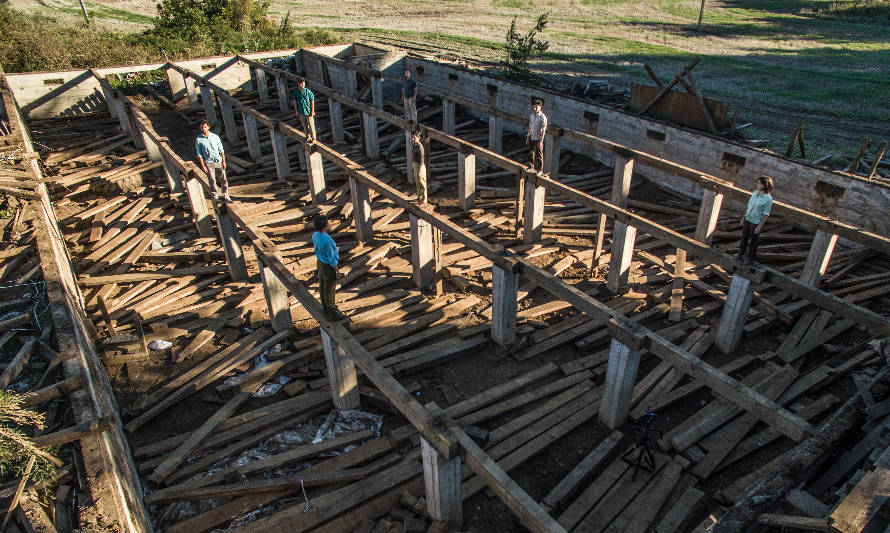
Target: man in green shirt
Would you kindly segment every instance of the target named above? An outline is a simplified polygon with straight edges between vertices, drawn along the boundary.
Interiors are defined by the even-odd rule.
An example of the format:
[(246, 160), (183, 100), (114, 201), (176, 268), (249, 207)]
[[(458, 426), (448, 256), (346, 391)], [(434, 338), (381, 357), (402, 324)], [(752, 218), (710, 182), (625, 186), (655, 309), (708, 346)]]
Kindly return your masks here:
[(742, 218), (742, 238), (739, 251), (735, 258), (749, 265), (755, 262), (760, 234), (771, 211), (773, 199), (770, 193), (774, 186), (772, 178), (765, 176), (760, 176), (756, 183), (756, 188), (749, 199), (745, 214)]
[(315, 111), (315, 100), (313, 92), (306, 87), (306, 79), (301, 77), (297, 81), (297, 88), (292, 93), (295, 111), (302, 125), (304, 132), (307, 136), (307, 141), (312, 144), (316, 139), (316, 131), (314, 119)]

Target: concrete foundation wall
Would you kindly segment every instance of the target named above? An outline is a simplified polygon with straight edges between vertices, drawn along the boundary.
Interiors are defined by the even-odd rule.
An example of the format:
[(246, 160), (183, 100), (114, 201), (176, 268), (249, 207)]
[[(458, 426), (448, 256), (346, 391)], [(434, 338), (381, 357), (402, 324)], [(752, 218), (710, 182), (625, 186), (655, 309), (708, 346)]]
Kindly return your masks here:
[[(567, 97), (533, 87), (506, 82), (481, 74), (409, 56), (404, 60), (420, 83), (443, 89), (451, 87), (465, 98), (482, 103), (490, 103), (501, 111), (522, 115), (529, 111), (531, 98), (541, 98), (551, 124), (592, 134), (646, 152), (727, 180), (741, 187), (753, 190), (754, 181), (762, 174), (772, 176), (776, 182), (774, 196), (784, 202), (886, 235), (890, 235), (890, 217), (885, 216), (890, 208), (890, 187), (880, 183), (844, 176), (774, 154), (684, 128)], [(702, 196), (700, 188), (688, 180), (650, 168), (639, 166), (639, 173), (677, 191), (696, 197)], [(575, 142), (564, 138), (562, 145), (564, 149), (581, 152), (606, 164), (613, 164), (615, 157), (589, 146), (581, 147)], [(524, 126), (505, 121), (505, 128), (521, 132)], [(463, 109), (463, 112), (486, 118), (480, 111)], [(489, 85), (496, 87), (496, 94), (489, 100)]]

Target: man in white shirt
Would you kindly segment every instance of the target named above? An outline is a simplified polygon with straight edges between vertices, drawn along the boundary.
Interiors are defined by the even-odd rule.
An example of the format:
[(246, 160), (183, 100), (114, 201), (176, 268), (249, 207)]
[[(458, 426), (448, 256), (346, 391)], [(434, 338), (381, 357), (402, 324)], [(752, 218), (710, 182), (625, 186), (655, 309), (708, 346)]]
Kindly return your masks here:
[(219, 175), (223, 197), (227, 203), (231, 201), (228, 190), (228, 184), (226, 172), (227, 168), (224, 149), (220, 139), (215, 133), (211, 132), (209, 124), (205, 121), (200, 124), (201, 133), (196, 139), (195, 145), (199, 166), (208, 176), (214, 201), (218, 199), (217, 184), (217, 170)]
[(545, 135), (548, 121), (542, 110), (543, 102), (539, 99), (533, 100), (533, 110), (530, 116), (526, 142), (530, 152), (530, 162), (529, 167), (540, 173), (543, 171), (543, 148)]

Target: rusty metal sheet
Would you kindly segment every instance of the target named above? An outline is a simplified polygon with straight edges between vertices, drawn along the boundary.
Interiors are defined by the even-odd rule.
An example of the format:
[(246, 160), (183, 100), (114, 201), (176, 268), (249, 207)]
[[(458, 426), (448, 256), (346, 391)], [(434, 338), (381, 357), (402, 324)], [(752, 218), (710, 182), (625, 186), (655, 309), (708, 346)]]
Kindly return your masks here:
[[(708, 131), (708, 126), (695, 95), (671, 90), (666, 94), (647, 111), (646, 115), (698, 129)], [(637, 113), (646, 106), (661, 91), (659, 87), (632, 82), (629, 109)], [(711, 113), (715, 126), (719, 133), (726, 125), (729, 103), (704, 98), (705, 104)]]

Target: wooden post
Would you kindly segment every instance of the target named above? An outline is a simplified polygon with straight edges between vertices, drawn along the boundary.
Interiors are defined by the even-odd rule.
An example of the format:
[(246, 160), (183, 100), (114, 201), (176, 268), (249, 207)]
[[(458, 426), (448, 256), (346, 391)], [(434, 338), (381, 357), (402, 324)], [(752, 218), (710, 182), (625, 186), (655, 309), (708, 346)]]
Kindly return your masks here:
[(254, 162), (258, 162), (262, 156), (262, 152), (257, 129), (256, 119), (248, 113), (243, 113), (242, 115), (245, 134), (247, 142), (249, 155)]
[(261, 69), (255, 69), (256, 77), (256, 82), (259, 99), (261, 103), (266, 103), (269, 99), (269, 93), (267, 80), (267, 76), (265, 71)]
[(376, 74), (371, 77), (372, 106), (383, 109), (383, 80), (382, 75)]
[(304, 147), (304, 155), (306, 162), (310, 194), (312, 203), (319, 205), (325, 203), (327, 200), (324, 170), (324, 161), (321, 153), (311, 146)]
[(329, 113), (331, 122), (331, 126), (334, 143), (339, 144), (345, 142), (345, 138), (342, 117), (342, 106), (340, 102), (329, 98), (328, 100), (329, 108)]
[(164, 157), (162, 152), (161, 156), (162, 158), (162, 166), (170, 188), (171, 194), (180, 194), (184, 192), (184, 188), (179, 168), (168, 158)]
[[(634, 163), (633, 159), (618, 156), (616, 157), (611, 199), (613, 203), (623, 208), (627, 208), (627, 199), (629, 192), (634, 167)], [(606, 231), (607, 217), (603, 214), (598, 215), (597, 233), (595, 243), (595, 249), (592, 263), (592, 267), (598, 266), (603, 249), (604, 236)]]
[[(614, 293), (617, 292), (627, 284), (636, 233), (636, 228), (616, 221), (613, 228), (612, 241), (610, 252), (611, 257), (609, 271), (607, 277), (607, 288)], [(616, 159), (611, 198), (612, 203), (622, 208), (626, 208), (634, 169), (634, 159), (618, 156)]]
[(227, 100), (223, 98), (219, 98), (219, 104), (227, 139), (233, 144), (237, 144), (239, 140), (237, 125), (232, 104)]
[(279, 123), (275, 122), (269, 126), (271, 136), (276, 172), (277, 176), (279, 180), (286, 180), (291, 173), (287, 144), (287, 137), (279, 130)]
[(358, 94), (357, 85), (357, 73), (353, 70), (344, 70), (344, 90), (345, 96), (352, 99), (356, 98)]
[(429, 222), (410, 214), (409, 215), (411, 242), (411, 257), (413, 269), (413, 281), (418, 288), (423, 289), (428, 287), (434, 282), (437, 271), (435, 241), (433, 234), (435, 230)]
[(173, 101), (176, 101), (184, 97), (186, 92), (185, 81), (185, 77), (173, 68), (167, 68), (165, 70)]
[(360, 408), (360, 402), (355, 365), (353, 360), (336, 344), (322, 327), (321, 331), (322, 341), (330, 386), (332, 393), (334, 406), (340, 410), (350, 410)]
[(281, 113), (287, 113), (290, 111), (289, 98), (287, 87), (287, 81), (283, 75), (277, 75), (275, 76), (278, 95), (279, 107)]
[[(153, 163), (163, 162), (158, 145), (145, 131), (140, 129), (141, 134), (144, 146), (147, 152), (149, 160)], [(162, 172), (164, 171), (163, 167), (155, 167), (152, 171), (155, 177), (160, 177)], [(171, 184), (171, 190), (172, 188), (172, 182)]]
[(820, 229), (816, 233), (813, 242), (809, 251), (808, 257), (800, 277), (800, 281), (811, 286), (818, 287), (825, 273), (838, 238), (837, 234), (830, 234)]
[(516, 340), (516, 322), (519, 274), (507, 272), (495, 264), (492, 268), (492, 340), (499, 345), (505, 347), (512, 346)]
[(261, 253), (258, 248), (256, 251), (259, 268), (271, 324), (275, 332), (290, 331), (294, 329), (293, 322), (290, 311), (289, 300), (289, 293), (285, 285), (282, 283), (273, 270), (268, 267), (261, 259)]
[(475, 199), (476, 181), (476, 171), (475, 154), (459, 150), (458, 153), (458, 200), (460, 208), (464, 211), (468, 211), (473, 208)]
[(641, 351), (632, 349), (613, 337), (610, 347), (608, 364), (604, 384), (603, 394), (599, 410), (599, 416), (606, 426), (612, 429), (616, 429), (622, 425), (626, 419), (630, 408), (640, 359)]
[(730, 286), (716, 332), (715, 344), (723, 353), (730, 354), (737, 348), (743, 332), (746, 319), (752, 302), (754, 289), (754, 282), (739, 275), (732, 275)]
[(413, 184), (415, 183), (413, 171), (413, 165), (414, 161), (413, 152), (413, 135), (411, 131), (406, 130), (405, 133), (406, 161), (406, 176), (408, 184)]
[(371, 212), (372, 214), (369, 192), (367, 184), (358, 181), (350, 176), (349, 181), (350, 191), (353, 204), (353, 213), (356, 232), (356, 238), (361, 242), (368, 243), (374, 240)]
[(250, 78), (248, 82), (248, 90), (251, 91), (258, 92), (258, 89), (256, 81), (257, 76), (256, 71), (257, 73), (257, 68), (252, 66), (248, 66), (248, 69)]
[(542, 234), (546, 190), (543, 186), (539, 186), (532, 180), (526, 179), (524, 194), (523, 227), (523, 242), (527, 244), (534, 243), (540, 241)]
[(431, 183), (432, 178), (431, 159), (431, 139), (428, 133), (425, 131), (422, 135), (421, 141), (423, 146), (424, 160), (424, 165), (426, 169), (426, 174), (427, 184)]
[(374, 116), (362, 113), (363, 127), (365, 138), (366, 155), (372, 160), (376, 160), (380, 159), (378, 136), (377, 120)]
[(562, 131), (556, 128), (553, 128), (545, 134), (544, 159), (543, 172), (551, 177), (551, 179), (558, 180), (559, 172), (560, 148), (562, 135)]
[(635, 227), (616, 221), (614, 224), (611, 249), (610, 248), (611, 256), (606, 286), (609, 291), (616, 293), (626, 286), (628, 280), (637, 229)]
[(503, 119), (499, 117), (489, 116), (488, 125), (489, 130), (488, 137), (488, 149), (493, 152), (500, 154), (503, 153)]
[(220, 240), (225, 254), (231, 277), (233, 281), (241, 281), (247, 279), (247, 268), (241, 244), (238, 227), (232, 219), (225, 204), (217, 202), (213, 202), (213, 206), (216, 217)]
[(426, 501), (428, 513), (433, 520), (446, 523), (451, 530), (460, 530), (462, 525), (461, 467), (460, 454), (450, 459), (443, 455), (423, 437), (421, 437), (421, 447)]
[(704, 244), (710, 245), (715, 231), (721, 208), (722, 207), (723, 195), (708, 189), (704, 189), (696, 227), (694, 235), (694, 238)]
[(218, 122), (218, 118), (215, 109), (212, 92), (205, 84), (200, 86), (201, 97), (205, 113), (205, 119), (211, 127), (216, 126)]
[(189, 102), (189, 106), (192, 111), (196, 111), (200, 109), (197, 93), (195, 85), (195, 80), (189, 76), (184, 76), (184, 83), (187, 97)]
[(455, 102), (442, 98), (442, 130), (449, 135), (455, 135)]
[(124, 110), (123, 112), (128, 122), (128, 130), (130, 133), (135, 146), (140, 149), (144, 149), (145, 147), (139, 124), (134, 115), (129, 107), (122, 104)]
[(213, 234), (212, 227), (212, 223), (207, 206), (206, 198), (202, 184), (195, 178), (188, 178), (186, 182), (186, 191), (188, 195), (191, 208), (194, 219), (199, 236), (203, 238), (211, 237)]

